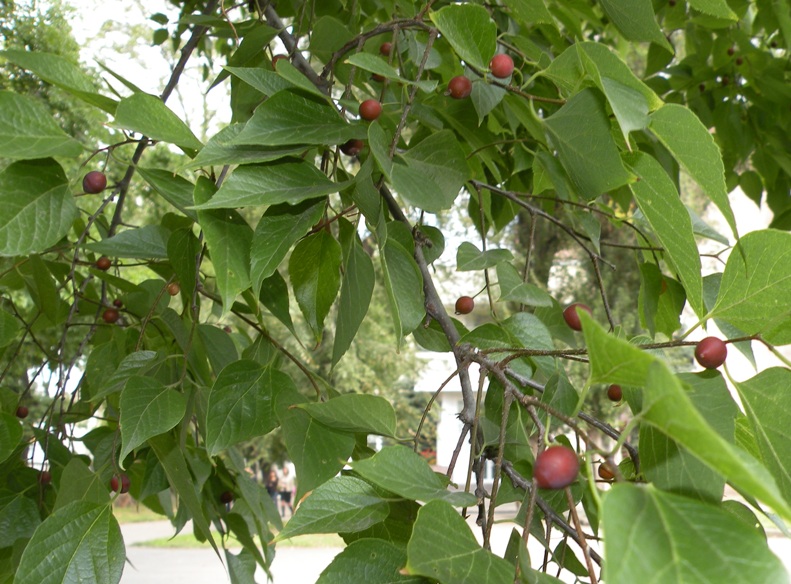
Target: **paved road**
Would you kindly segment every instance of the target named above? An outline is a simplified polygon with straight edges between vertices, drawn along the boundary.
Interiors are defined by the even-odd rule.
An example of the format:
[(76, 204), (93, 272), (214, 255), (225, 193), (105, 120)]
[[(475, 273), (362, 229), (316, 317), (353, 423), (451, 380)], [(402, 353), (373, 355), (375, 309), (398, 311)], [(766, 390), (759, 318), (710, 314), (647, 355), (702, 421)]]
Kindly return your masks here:
[[(120, 584), (171, 584), (175, 582), (188, 582), (192, 584), (221, 584), (229, 582), (224, 566), (210, 548), (194, 548), (190, 549), (137, 547), (133, 544), (173, 535), (173, 529), (168, 521), (160, 521), (148, 523), (134, 523), (121, 525), (127, 549), (128, 562)], [(323, 570), (342, 548), (313, 548), (279, 547), (272, 568), (274, 584), (314, 584)], [(781, 558), (791, 574), (791, 540), (783, 537), (769, 537), (770, 548)], [(503, 555), (513, 524), (495, 524), (492, 535), (492, 548), (495, 553)], [(256, 575), (256, 581), (263, 584), (268, 580), (260, 568)], [(541, 557), (542, 547), (530, 548), (531, 557)], [(189, 532), (192, 528), (188, 525), (184, 532)], [(480, 530), (473, 529), (477, 536)]]

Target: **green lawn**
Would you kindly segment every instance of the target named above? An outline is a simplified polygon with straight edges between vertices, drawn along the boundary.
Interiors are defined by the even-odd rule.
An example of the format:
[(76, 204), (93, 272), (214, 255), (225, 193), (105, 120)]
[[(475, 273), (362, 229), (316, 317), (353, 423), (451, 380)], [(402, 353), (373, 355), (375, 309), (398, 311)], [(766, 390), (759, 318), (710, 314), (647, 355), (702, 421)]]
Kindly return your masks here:
[(119, 523), (131, 523), (167, 520), (165, 516), (155, 513), (143, 505), (137, 506), (114, 506), (113, 513)]

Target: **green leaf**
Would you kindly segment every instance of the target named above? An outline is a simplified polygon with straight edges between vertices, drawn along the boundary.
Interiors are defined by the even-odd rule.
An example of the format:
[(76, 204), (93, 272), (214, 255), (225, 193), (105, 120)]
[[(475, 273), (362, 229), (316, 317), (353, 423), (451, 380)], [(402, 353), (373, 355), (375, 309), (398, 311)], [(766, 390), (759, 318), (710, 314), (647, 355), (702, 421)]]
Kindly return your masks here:
[(791, 507), (783, 498), (771, 474), (757, 461), (744, 451), (734, 446), (713, 429), (691, 402), (677, 377), (671, 373), (665, 363), (656, 357), (606, 333), (587, 313), (581, 311), (581, 319), (591, 366), (590, 383), (616, 383), (644, 388), (642, 396), (642, 419), (665, 433), (711, 468), (721, 474), (736, 487), (763, 501), (784, 517), (791, 518)]
[[(40, 515), (36, 504), (33, 499), (25, 496), (21, 493), (15, 493), (5, 490), (0, 490), (0, 549), (11, 547), (19, 539), (29, 539), (33, 534), (41, 521)], [(0, 456), (0, 463), (3, 457)]]
[(168, 388), (152, 377), (131, 376), (121, 393), (119, 406), (120, 412), (119, 422), (121, 429), (121, 445), (119, 460), (123, 461), (127, 455), (150, 438), (168, 431), (182, 420), (186, 411), (186, 398), (174, 389)]
[[(355, 231), (350, 238), (351, 242), (343, 273), (337, 316), (332, 358), (332, 365), (335, 366), (351, 345), (368, 310), (374, 290), (375, 274), (373, 262), (362, 246)], [(353, 230), (351, 224), (348, 229)]]
[(638, 582), (675, 583), (686, 582), (717, 582), (740, 581), (775, 583), (787, 582), (788, 575), (782, 563), (769, 549), (766, 540), (744, 522), (718, 507), (660, 491), (650, 485), (635, 485), (618, 483), (604, 496), (603, 513), (603, 526), (606, 532), (604, 579), (609, 584), (632, 584)]
[(432, 92), (437, 86), (439, 81), (433, 80), (424, 80), (416, 81), (409, 79), (400, 77), (397, 70), (380, 57), (364, 52), (360, 52), (349, 56), (346, 60), (346, 62), (359, 68), (382, 76), (399, 83), (410, 85), (416, 85), (422, 90), (426, 92)]
[(286, 256), (292, 245), (305, 235), (313, 225), (317, 223), (323, 214), (326, 204), (325, 199), (304, 202), (296, 206), (284, 205), (272, 206), (266, 211), (259, 221), (253, 237), (251, 251), (251, 276), (254, 291), (260, 290), (263, 281), (272, 275)]
[(208, 394), (206, 421), (206, 447), (211, 457), (225, 449), (244, 440), (269, 433), (277, 424), (274, 405), (279, 387), (291, 383), (289, 376), (273, 367), (265, 367), (253, 361), (241, 360), (230, 364), (222, 370)]
[(317, 342), (321, 339), (325, 319), (337, 295), (340, 286), (341, 246), (331, 233), (323, 229), (303, 239), (295, 246), (289, 261), (289, 274), (295, 297), (304, 316), (314, 333)]
[(297, 338), (297, 334), (290, 315), (289, 306), (289, 296), (287, 283), (281, 275), (279, 271), (275, 270), (270, 277), (264, 279), (261, 285), (261, 290), (259, 294), (259, 299), (270, 312), (274, 316), (287, 327), (290, 332)]
[(486, 70), (496, 48), (497, 27), (484, 7), (472, 4), (454, 4), (431, 13), (430, 17), (441, 33), (443, 38), (447, 40), (461, 59), (479, 70)]
[(735, 384), (757, 442), (764, 463), (778, 482), (781, 489), (787, 500), (791, 500), (791, 443), (791, 437), (788, 432), (791, 422), (791, 397), (788, 392), (791, 373), (788, 369), (774, 367), (763, 371), (746, 381)]
[[(110, 501), (110, 495), (106, 483), (99, 474), (94, 473), (81, 458), (74, 457), (63, 470), (60, 481), (54, 511), (74, 502), (84, 501), (100, 505), (108, 505)], [(124, 458), (122, 454), (120, 461)]]
[(513, 260), (513, 255), (510, 250), (494, 248), (481, 252), (474, 244), (467, 242), (463, 242), (458, 246), (456, 259), (457, 265), (457, 271), (475, 271), (482, 270), (493, 267), (503, 262), (508, 262)]
[[(640, 428), (640, 470), (653, 485), (661, 490), (716, 503), (722, 500), (725, 481), (721, 474), (711, 469), (668, 436), (652, 426), (644, 423)], [(687, 392), (691, 402), (704, 418), (708, 424), (730, 443), (734, 442), (734, 422), (738, 410), (721, 375), (715, 372), (706, 372), (697, 374), (682, 374), (682, 379), (691, 387)]]
[(23, 432), (22, 426), (19, 419), (12, 415), (4, 412), (0, 412), (0, 462), (5, 461), (14, 451), (22, 438)]
[(540, 24), (544, 24), (555, 25), (554, 20), (545, 3), (544, 0), (504, 0), (504, 5), (509, 8), (514, 18), (527, 25)]
[[(207, 211), (198, 211), (198, 217), (205, 236), (217, 280), (217, 284), (222, 301), (222, 315), (229, 313), (234, 300), (240, 292), (250, 287), (250, 252), (253, 235), (252, 230), (242, 216), (231, 210), (211, 210)], [(199, 177), (194, 194), (195, 203), (200, 204), (208, 200), (215, 192), (214, 184), (205, 177)]]
[(190, 208), (194, 205), (193, 195), (195, 187), (194, 184), (170, 171), (162, 169), (146, 169), (138, 166), (137, 171), (148, 183), (151, 187), (167, 201), (180, 211), (194, 220), (197, 220), (197, 213)]
[(170, 232), (166, 229), (158, 225), (144, 225), (144, 226), (125, 230), (110, 238), (87, 244), (86, 248), (99, 254), (120, 258), (157, 259), (168, 259), (167, 244)]
[(500, 292), (500, 301), (512, 301), (531, 306), (539, 306), (552, 307), (552, 299), (549, 294), (537, 286), (524, 282), (521, 276), (516, 269), (511, 263), (506, 261), (497, 264), (497, 275)]
[(211, 138), (192, 161), (186, 163), (184, 168), (194, 168), (213, 165), (218, 166), (227, 164), (242, 165), (266, 162), (296, 155), (304, 151), (304, 147), (269, 147), (237, 144), (236, 139), (244, 128), (244, 124), (237, 123), (229, 125)]
[(5, 347), (11, 343), (15, 339), (17, 334), (21, 327), (18, 320), (13, 316), (3, 310), (0, 310), (0, 348)]
[(41, 79), (62, 89), (74, 96), (111, 114), (115, 113), (117, 102), (96, 92), (93, 79), (78, 66), (60, 55), (38, 51), (34, 52), (12, 49), (0, 51), (0, 55), (22, 68), (32, 72)]
[(162, 141), (174, 144), (186, 150), (199, 150), (203, 145), (182, 120), (175, 114), (157, 97), (143, 93), (137, 93), (121, 100), (115, 113), (114, 126), (137, 132), (153, 140)]
[(279, 75), (275, 72), (259, 67), (224, 67), (224, 72), (228, 72), (243, 81), (251, 87), (267, 96), (272, 96), (285, 89), (295, 89), (295, 85), (290, 81)]
[(7, 91), (0, 91), (0, 157), (15, 159), (35, 159), (53, 156), (76, 157), (82, 154), (83, 148), (79, 142), (69, 136), (59, 127), (46, 107), (28, 97)]
[(383, 248), (381, 256), (385, 281), (385, 286), (388, 296), (398, 347), (402, 339), (421, 324), (425, 315), (423, 287), (423, 279), (420, 270), (411, 254), (399, 243), (394, 239), (388, 238)]
[(604, 11), (613, 24), (626, 39), (639, 42), (653, 42), (673, 53), (673, 49), (665, 37), (657, 22), (651, 0), (602, 0), (601, 4)]
[(310, 162), (289, 160), (258, 165), (242, 166), (236, 169), (211, 199), (195, 208), (203, 209), (231, 208), (288, 203), (293, 205), (303, 201), (338, 192), (350, 186), (351, 182), (337, 183), (330, 180)]
[(730, 8), (726, 1), (727, 0), (689, 0), (689, 5), (696, 10), (716, 17), (734, 21), (739, 20), (737, 16)]
[(351, 393), (341, 395), (324, 402), (301, 404), (299, 406), (315, 419), (329, 427), (340, 430), (395, 437), (396, 425), (396, 414), (389, 400), (379, 396), (366, 394)]
[[(43, 252), (58, 242), (68, 232), (78, 215), (77, 207), (70, 192), (67, 178), (61, 166), (52, 159), (14, 162), (0, 172), (0, 256), (12, 256)], [(0, 113), (3, 107), (0, 103)]]
[(389, 515), (389, 503), (379, 495), (373, 487), (364, 481), (351, 476), (341, 476), (332, 479), (316, 488), (301, 502), (297, 511), (278, 535), (275, 541), (280, 541), (299, 535), (315, 533), (339, 533), (360, 531), (384, 520)]
[(189, 512), (198, 534), (208, 540), (219, 557), (219, 550), (214, 540), (196, 487), (195, 480), (188, 467), (182, 451), (174, 438), (166, 433), (149, 439), (149, 444), (159, 460), (171, 485)]
[(247, 549), (242, 549), (238, 555), (234, 555), (230, 550), (226, 549), (225, 556), (228, 563), (228, 569), (231, 580), (231, 584), (243, 584), (255, 582), (256, 560), (254, 554)]
[(717, 301), (709, 316), (725, 320), (748, 335), (762, 334), (768, 341), (777, 344), (791, 344), (791, 233), (772, 230), (762, 230), (749, 233), (743, 237), (729, 256), (722, 278)]
[(411, 500), (423, 501), (442, 500), (456, 506), (468, 506), (476, 504), (474, 494), (461, 491), (450, 491), (444, 478), (432, 471), (425, 459), (409, 448), (400, 445), (384, 447), (372, 457), (350, 463), (353, 469), (364, 479), (386, 490)]
[(605, 44), (594, 42), (581, 42), (574, 44), (566, 50), (547, 67), (542, 74), (553, 81), (568, 94), (573, 93), (588, 76), (592, 77), (597, 86), (610, 100), (612, 92), (608, 92), (604, 79), (611, 80), (641, 94), (645, 99), (651, 112), (660, 107), (663, 103), (656, 93), (638, 78), (624, 61)]
[(294, 462), (299, 479), (297, 487), (297, 499), (337, 475), (345, 465), (355, 446), (355, 439), (352, 434), (332, 429), (318, 422), (301, 409), (292, 406), (298, 404), (306, 403), (307, 399), (297, 391), (290, 378), (288, 384), (282, 387), (276, 399), (276, 409), (281, 425), (284, 440), (290, 459)]
[(351, 138), (365, 138), (366, 128), (362, 124), (349, 125), (326, 100), (294, 90), (287, 89), (279, 92), (268, 99), (256, 109), (254, 114), (236, 140), (236, 144), (248, 144), (270, 146), (302, 144), (342, 144)]
[(671, 153), (679, 163), (702, 188), (723, 214), (734, 235), (738, 238), (734, 216), (728, 199), (724, 175), (724, 168), (720, 151), (712, 135), (691, 110), (676, 104), (665, 104), (651, 115), (650, 129)]
[(142, 375), (153, 365), (158, 361), (156, 351), (136, 351), (124, 356), (115, 371), (96, 387), (91, 395), (91, 400), (96, 401), (105, 397), (122, 389), (130, 378), (137, 375)]
[(450, 130), (443, 130), (428, 137), (401, 155), (388, 171), (394, 190), (410, 204), (430, 212), (437, 212), (450, 208), (470, 174), (465, 155), (455, 135)]
[(617, 119), (625, 141), (628, 141), (628, 136), (630, 132), (647, 128), (650, 121), (648, 104), (644, 96), (637, 91), (617, 81), (605, 77), (601, 79), (602, 89)]
[(21, 557), (14, 584), (59, 584), (67, 582), (89, 581), (99, 584), (114, 584), (120, 581), (125, 561), (125, 549), (119, 525), (113, 515), (111, 505), (98, 505), (87, 502), (74, 502), (52, 513), (36, 530)]
[[(600, 94), (592, 89), (584, 89), (569, 99), (564, 106), (544, 122), (548, 135), (558, 152), (559, 159), (568, 173), (579, 195), (586, 200), (591, 200), (630, 181), (630, 175), (624, 168), (617, 148), (610, 132), (610, 125)], [(592, 157), (590, 153), (596, 151), (596, 156)]]
[(353, 583), (376, 584), (426, 584), (426, 580), (421, 577), (406, 576), (400, 573), (401, 568), (406, 564), (407, 558), (405, 550), (401, 547), (381, 539), (368, 538), (354, 541), (333, 559), (332, 563), (323, 571), (316, 584), (349, 584)]
[(657, 160), (644, 153), (637, 153), (627, 158), (632, 171), (641, 179), (629, 185), (640, 209), (665, 249), (685, 288), (688, 301), (698, 316), (702, 318), (707, 313), (703, 301), (703, 288), (701, 274), (701, 264), (689, 214), (680, 198), (673, 182)]
[(408, 560), (405, 571), (414, 575), (422, 575), (437, 581), (441, 584), (514, 584), (514, 566), (480, 546), (464, 520), (454, 508), (444, 501), (432, 501), (420, 508), (407, 549)]

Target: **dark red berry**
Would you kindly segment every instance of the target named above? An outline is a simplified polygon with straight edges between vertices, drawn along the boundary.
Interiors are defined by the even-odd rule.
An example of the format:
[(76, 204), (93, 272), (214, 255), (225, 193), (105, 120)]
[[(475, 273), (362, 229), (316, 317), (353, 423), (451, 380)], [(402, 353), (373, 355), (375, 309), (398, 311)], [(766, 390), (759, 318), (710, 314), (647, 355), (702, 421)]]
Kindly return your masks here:
[(20, 405), (16, 410), (16, 416), (21, 419), (25, 419), (29, 414), (29, 410), (26, 406)]
[(233, 492), (229, 491), (224, 491), (220, 496), (220, 501), (225, 504), (228, 504), (234, 501), (234, 496)]
[(391, 54), (392, 50), (392, 43), (388, 42), (384, 42), (380, 47), (379, 50), (381, 54), (385, 56), (389, 56)]
[(508, 78), (513, 73), (514, 67), (513, 59), (509, 55), (503, 54), (498, 54), (493, 57), (490, 62), (489, 67), (493, 76), (499, 78)]
[(613, 384), (608, 387), (607, 393), (608, 399), (614, 402), (618, 402), (622, 400), (622, 390), (620, 386), (621, 385)]
[(112, 263), (109, 258), (105, 256), (101, 256), (96, 262), (96, 266), (99, 270), (106, 271), (111, 267)]
[(113, 299), (113, 304), (116, 308), (120, 308), (123, 307), (123, 301), (119, 299), (115, 299), (114, 301)]
[(592, 310), (586, 305), (582, 303), (573, 303), (566, 308), (563, 312), (563, 316), (565, 321), (570, 328), (576, 331), (582, 331), (582, 326), (577, 310), (583, 310), (592, 315)]
[(276, 70), (276, 65), (278, 61), (283, 60), (283, 59), (288, 60), (288, 56), (286, 55), (278, 54), (280, 55), (275, 55), (272, 59), (272, 65)]
[(167, 285), (167, 289), (168, 293), (172, 296), (177, 296), (180, 292), (180, 285), (176, 282), (172, 282)]
[(118, 321), (120, 317), (119, 311), (114, 308), (107, 308), (102, 315), (103, 320), (108, 324), (112, 324)]
[(472, 82), (466, 76), (459, 76), (452, 78), (448, 84), (448, 92), (451, 97), (455, 99), (462, 99), (466, 98), (471, 94), (472, 88)]
[(346, 142), (340, 146), (340, 151), (349, 156), (355, 156), (359, 154), (362, 150), (364, 146), (364, 141), (359, 139), (351, 139)]
[(369, 99), (362, 102), (359, 107), (359, 114), (362, 119), (369, 121), (373, 121), (377, 119), (382, 112), (382, 107), (381, 103), (373, 99)]
[(99, 171), (90, 171), (84, 176), (83, 183), (83, 192), (90, 194), (98, 194), (105, 190), (107, 183), (107, 179), (105, 174)]
[(700, 365), (707, 369), (716, 369), (724, 363), (727, 357), (727, 345), (720, 339), (716, 337), (706, 337), (697, 344), (695, 351), (695, 358)]
[(545, 489), (561, 489), (571, 484), (576, 480), (579, 470), (579, 460), (575, 451), (565, 446), (558, 445), (547, 448), (536, 457), (534, 467), (534, 476), (539, 487)]
[(474, 298), (467, 296), (461, 296), (456, 300), (455, 307), (455, 312), (458, 314), (468, 314), (472, 312), (474, 308)]
[[(123, 473), (119, 475), (115, 475), (111, 478), (110, 483), (110, 487), (111, 491), (115, 492), (126, 493), (129, 491), (131, 485), (131, 481), (127, 474)], [(120, 491), (118, 490), (120, 485)]]
[(737, 57), (734, 61), (735, 65), (737, 66), (741, 66), (743, 63), (743, 58), (741, 57)]
[(45, 486), (50, 484), (52, 480), (52, 476), (50, 472), (45, 470), (40, 473), (39, 477), (39, 481), (42, 485), (46, 485)]
[(615, 475), (609, 464), (602, 462), (598, 468), (598, 473), (599, 477), (605, 480), (609, 481), (613, 479)]
[(370, 77), (375, 81), (380, 82), (380, 83), (385, 81), (385, 77), (379, 74), (375, 74), (375, 73)]

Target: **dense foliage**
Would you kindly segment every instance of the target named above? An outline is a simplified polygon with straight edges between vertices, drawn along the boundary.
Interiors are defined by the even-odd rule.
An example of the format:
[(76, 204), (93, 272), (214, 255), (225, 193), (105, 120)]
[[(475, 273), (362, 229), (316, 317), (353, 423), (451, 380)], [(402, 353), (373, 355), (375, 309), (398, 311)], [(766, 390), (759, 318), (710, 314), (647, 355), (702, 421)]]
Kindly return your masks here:
[[(768, 549), (763, 526), (791, 519), (790, 364), (775, 347), (791, 343), (791, 209), (789, 0), (500, 0), (489, 2), (386, 0), (256, 1), (231, 8), (215, 0), (185, 0), (177, 21), (156, 13), (154, 43), (175, 47), (179, 58), (161, 95), (150, 95), (105, 66), (101, 86), (69, 55), (7, 44), (0, 56), (26, 80), (0, 90), (0, 352), (0, 583), (118, 582), (124, 568), (125, 548), (112, 508), (111, 483), (182, 528), (190, 518), (197, 537), (211, 542), (235, 582), (246, 583), (276, 560), (277, 541), (305, 533), (340, 533), (347, 544), (318, 582), (550, 583), (557, 573), (589, 582), (787, 582), (785, 568)], [(420, 456), (422, 430), (404, 422), (383, 387), (340, 393), (333, 379), (351, 347), (381, 342), (382, 318), (390, 319), (392, 356), (410, 344), (455, 356), (463, 429), (447, 477), (463, 448), (471, 453), (466, 484), (452, 485)], [(190, 60), (201, 60), (208, 89), (229, 86), (233, 121), (204, 143), (165, 105)], [(242, 447), (277, 430), (299, 477), (297, 514), (284, 527), (264, 487), (248, 475)], [(693, 357), (688, 335), (715, 321), (731, 353), (764, 345), (786, 364), (730, 381), (721, 346), (707, 347), (704, 372), (679, 371), (671, 365)], [(30, 83), (74, 97), (100, 115), (115, 134), (98, 152), (34, 91)], [(583, 258), (593, 276), (592, 310), (565, 311), (565, 291), (547, 286), (549, 270), (558, 249)], [(457, 271), (484, 275), (485, 290), (459, 312), (488, 313), (485, 324), (452, 312), (457, 298), (439, 297), (432, 265), (455, 255)], [(740, 236), (727, 194), (736, 187), (775, 214), (772, 227)], [(496, 505), (521, 502), (505, 558), (489, 550)], [(592, 415), (617, 384), (631, 422), (622, 432)], [(724, 216), (727, 234), (707, 226), (687, 204), (697, 189)], [(698, 245), (703, 238), (721, 245), (722, 272), (703, 275)], [(448, 249), (442, 227), (461, 208), (475, 227)], [(130, 210), (132, 187), (168, 210), (142, 219)], [(610, 305), (620, 274), (641, 283), (637, 297)], [(23, 416), (43, 385), (55, 396), (43, 411)], [(535, 457), (551, 444), (556, 466), (533, 473)], [(384, 291), (390, 315), (368, 315), (371, 298)], [(163, 149), (177, 158), (178, 172), (156, 166)], [(474, 508), (483, 545), (463, 520)], [(698, 323), (683, 331), (680, 316), (686, 305)], [(367, 437), (387, 437), (392, 444), (375, 453)], [(527, 541), (546, 547), (546, 554), (529, 556)], [(494, 462), (494, 482), (484, 481), (485, 461)], [(569, 372), (583, 364), (588, 382)]]

